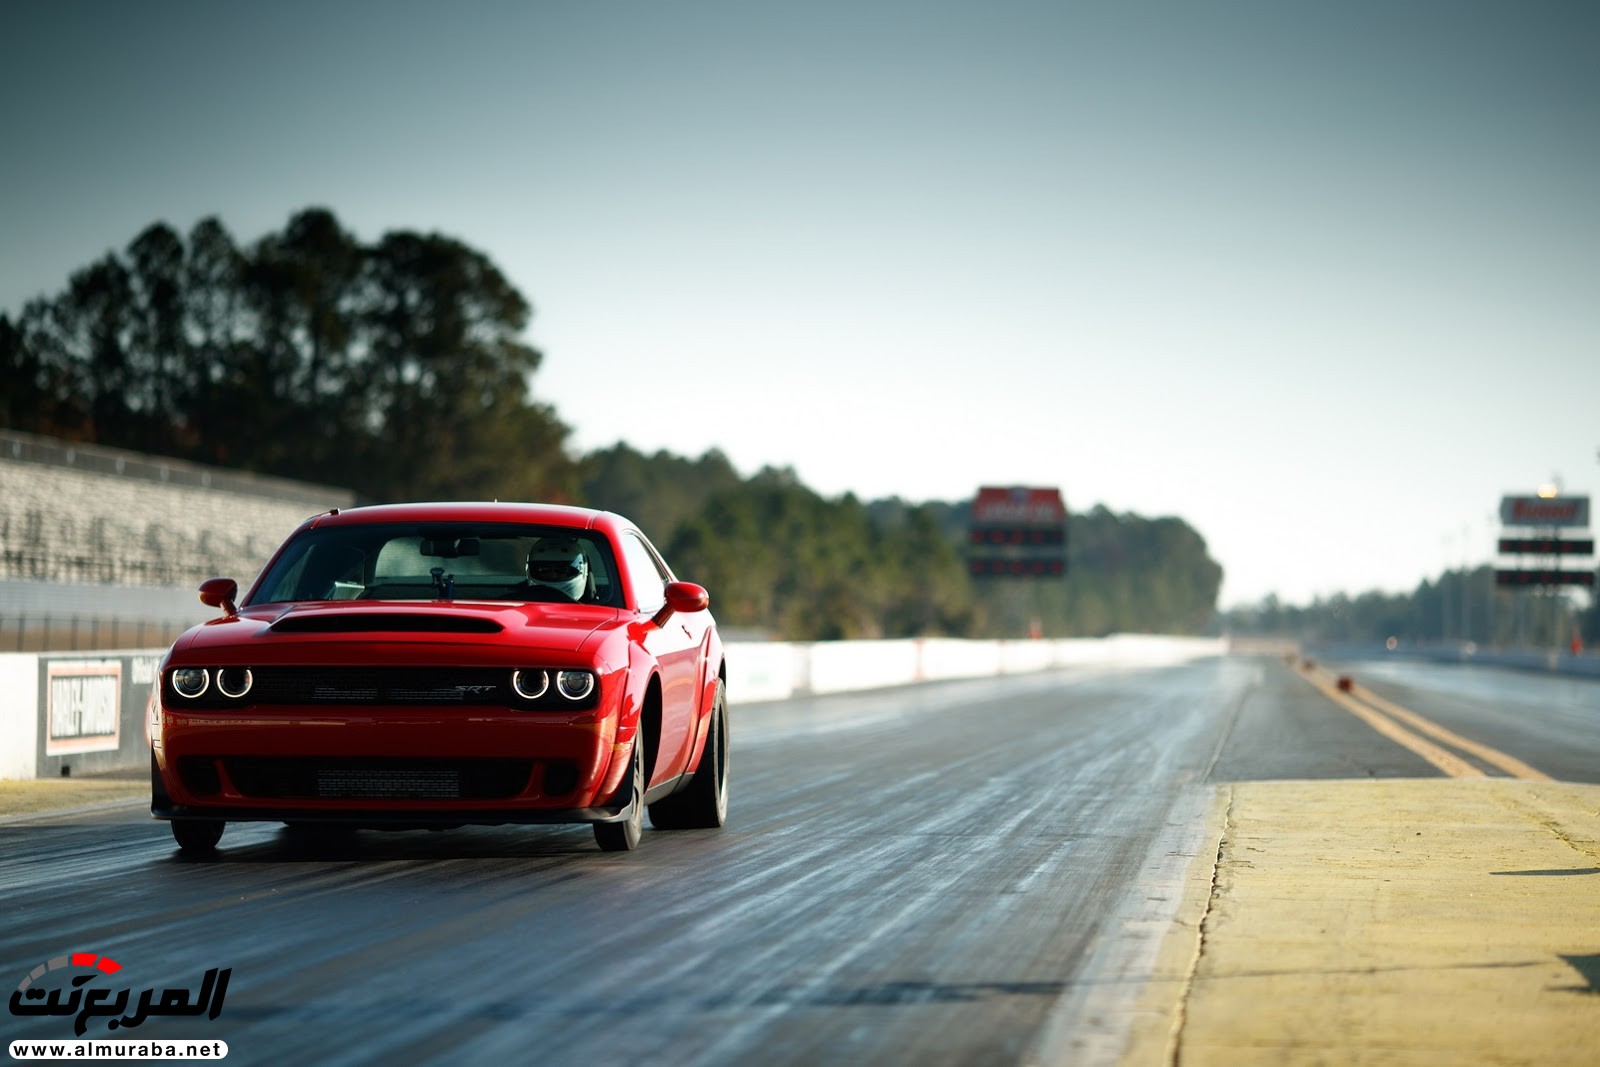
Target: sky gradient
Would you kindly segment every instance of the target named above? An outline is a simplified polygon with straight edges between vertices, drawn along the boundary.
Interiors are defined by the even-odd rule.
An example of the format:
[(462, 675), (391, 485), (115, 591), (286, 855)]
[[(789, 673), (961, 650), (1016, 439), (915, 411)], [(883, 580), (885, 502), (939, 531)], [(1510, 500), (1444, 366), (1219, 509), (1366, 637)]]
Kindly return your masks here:
[(13, 312), (158, 220), (186, 230), (213, 214), (244, 244), (321, 205), (366, 241), (394, 229), (443, 232), (487, 253), (535, 306), (529, 339), (546, 354), (533, 390), (571, 425), (580, 451), (617, 442), (693, 456), (718, 447), (744, 472), (786, 465), (822, 494), (961, 500), (982, 484), (1059, 485), (1070, 506), (1183, 517), (1226, 569), (1223, 604), (1409, 588), (1447, 568), (1492, 559), (1499, 497), (1559, 476), (1569, 493), (1591, 493), (1600, 478), (1600, 6), (1592, 3), (864, 3), (62, 4), (22, 0), (1, 6), (0, 312)]

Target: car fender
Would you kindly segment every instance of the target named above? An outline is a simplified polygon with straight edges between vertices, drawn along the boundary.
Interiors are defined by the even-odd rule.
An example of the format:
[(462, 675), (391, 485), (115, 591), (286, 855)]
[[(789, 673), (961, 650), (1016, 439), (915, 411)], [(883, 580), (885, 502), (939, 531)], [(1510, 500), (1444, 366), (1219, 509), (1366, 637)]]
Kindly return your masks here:
[(595, 796), (595, 803), (602, 803), (615, 796), (628, 772), (634, 746), (638, 739), (645, 696), (654, 673), (653, 663), (636, 642), (625, 637), (621, 642), (594, 648), (594, 657), (601, 670), (612, 677), (616, 693), (614, 711), (605, 713), (610, 727), (602, 732), (609, 736), (610, 752), (608, 763)]
[(694, 741), (690, 751), (690, 757), (684, 772), (691, 773), (698, 768), (709, 733), (715, 702), (716, 687), (721, 678), (725, 661), (723, 648), (717, 631), (712, 627), (707, 629), (702, 645), (698, 707)]

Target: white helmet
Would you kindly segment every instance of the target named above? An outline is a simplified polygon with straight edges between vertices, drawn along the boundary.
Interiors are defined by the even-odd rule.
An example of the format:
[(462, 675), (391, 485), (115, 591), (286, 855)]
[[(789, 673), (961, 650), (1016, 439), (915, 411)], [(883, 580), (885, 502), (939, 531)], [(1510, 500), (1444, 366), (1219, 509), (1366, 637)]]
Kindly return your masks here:
[(576, 538), (553, 537), (540, 539), (530, 549), (527, 561), (527, 572), (530, 583), (558, 591), (573, 601), (581, 600), (586, 590), (588, 575), (588, 562)]

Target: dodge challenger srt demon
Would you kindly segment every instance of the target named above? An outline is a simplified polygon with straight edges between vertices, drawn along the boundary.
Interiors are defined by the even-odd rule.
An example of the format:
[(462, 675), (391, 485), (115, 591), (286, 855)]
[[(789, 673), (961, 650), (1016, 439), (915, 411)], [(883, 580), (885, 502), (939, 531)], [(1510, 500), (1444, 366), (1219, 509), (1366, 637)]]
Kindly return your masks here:
[(638, 528), (616, 514), (561, 506), (500, 503), (438, 503), (336, 509), (307, 519), (277, 550), (241, 600), (236, 581), (217, 577), (200, 586), (200, 599), (222, 614), (182, 634), (163, 659), (150, 707), (152, 815), (169, 823), (185, 853), (214, 850), (228, 821), (282, 821), (293, 827), (441, 828), (467, 824), (590, 823), (602, 850), (629, 851), (639, 843), (645, 808), (656, 829), (721, 827), (727, 812), (728, 738), (724, 654), (703, 587), (678, 580)]

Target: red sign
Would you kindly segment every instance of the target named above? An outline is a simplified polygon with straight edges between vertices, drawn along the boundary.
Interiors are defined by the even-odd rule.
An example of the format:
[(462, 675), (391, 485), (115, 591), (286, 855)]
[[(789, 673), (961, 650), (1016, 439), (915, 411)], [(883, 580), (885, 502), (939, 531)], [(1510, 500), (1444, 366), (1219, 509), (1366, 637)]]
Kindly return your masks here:
[(1589, 500), (1588, 496), (1555, 497), (1551, 498), (1519, 496), (1504, 496), (1502, 500), (1500, 514), (1502, 523), (1508, 526), (1557, 527), (1586, 527), (1589, 523)]
[(1066, 510), (1059, 488), (981, 487), (974, 505), (972, 520), (973, 526), (996, 527), (1010, 527), (1040, 525), (1060, 525), (1066, 522)]

